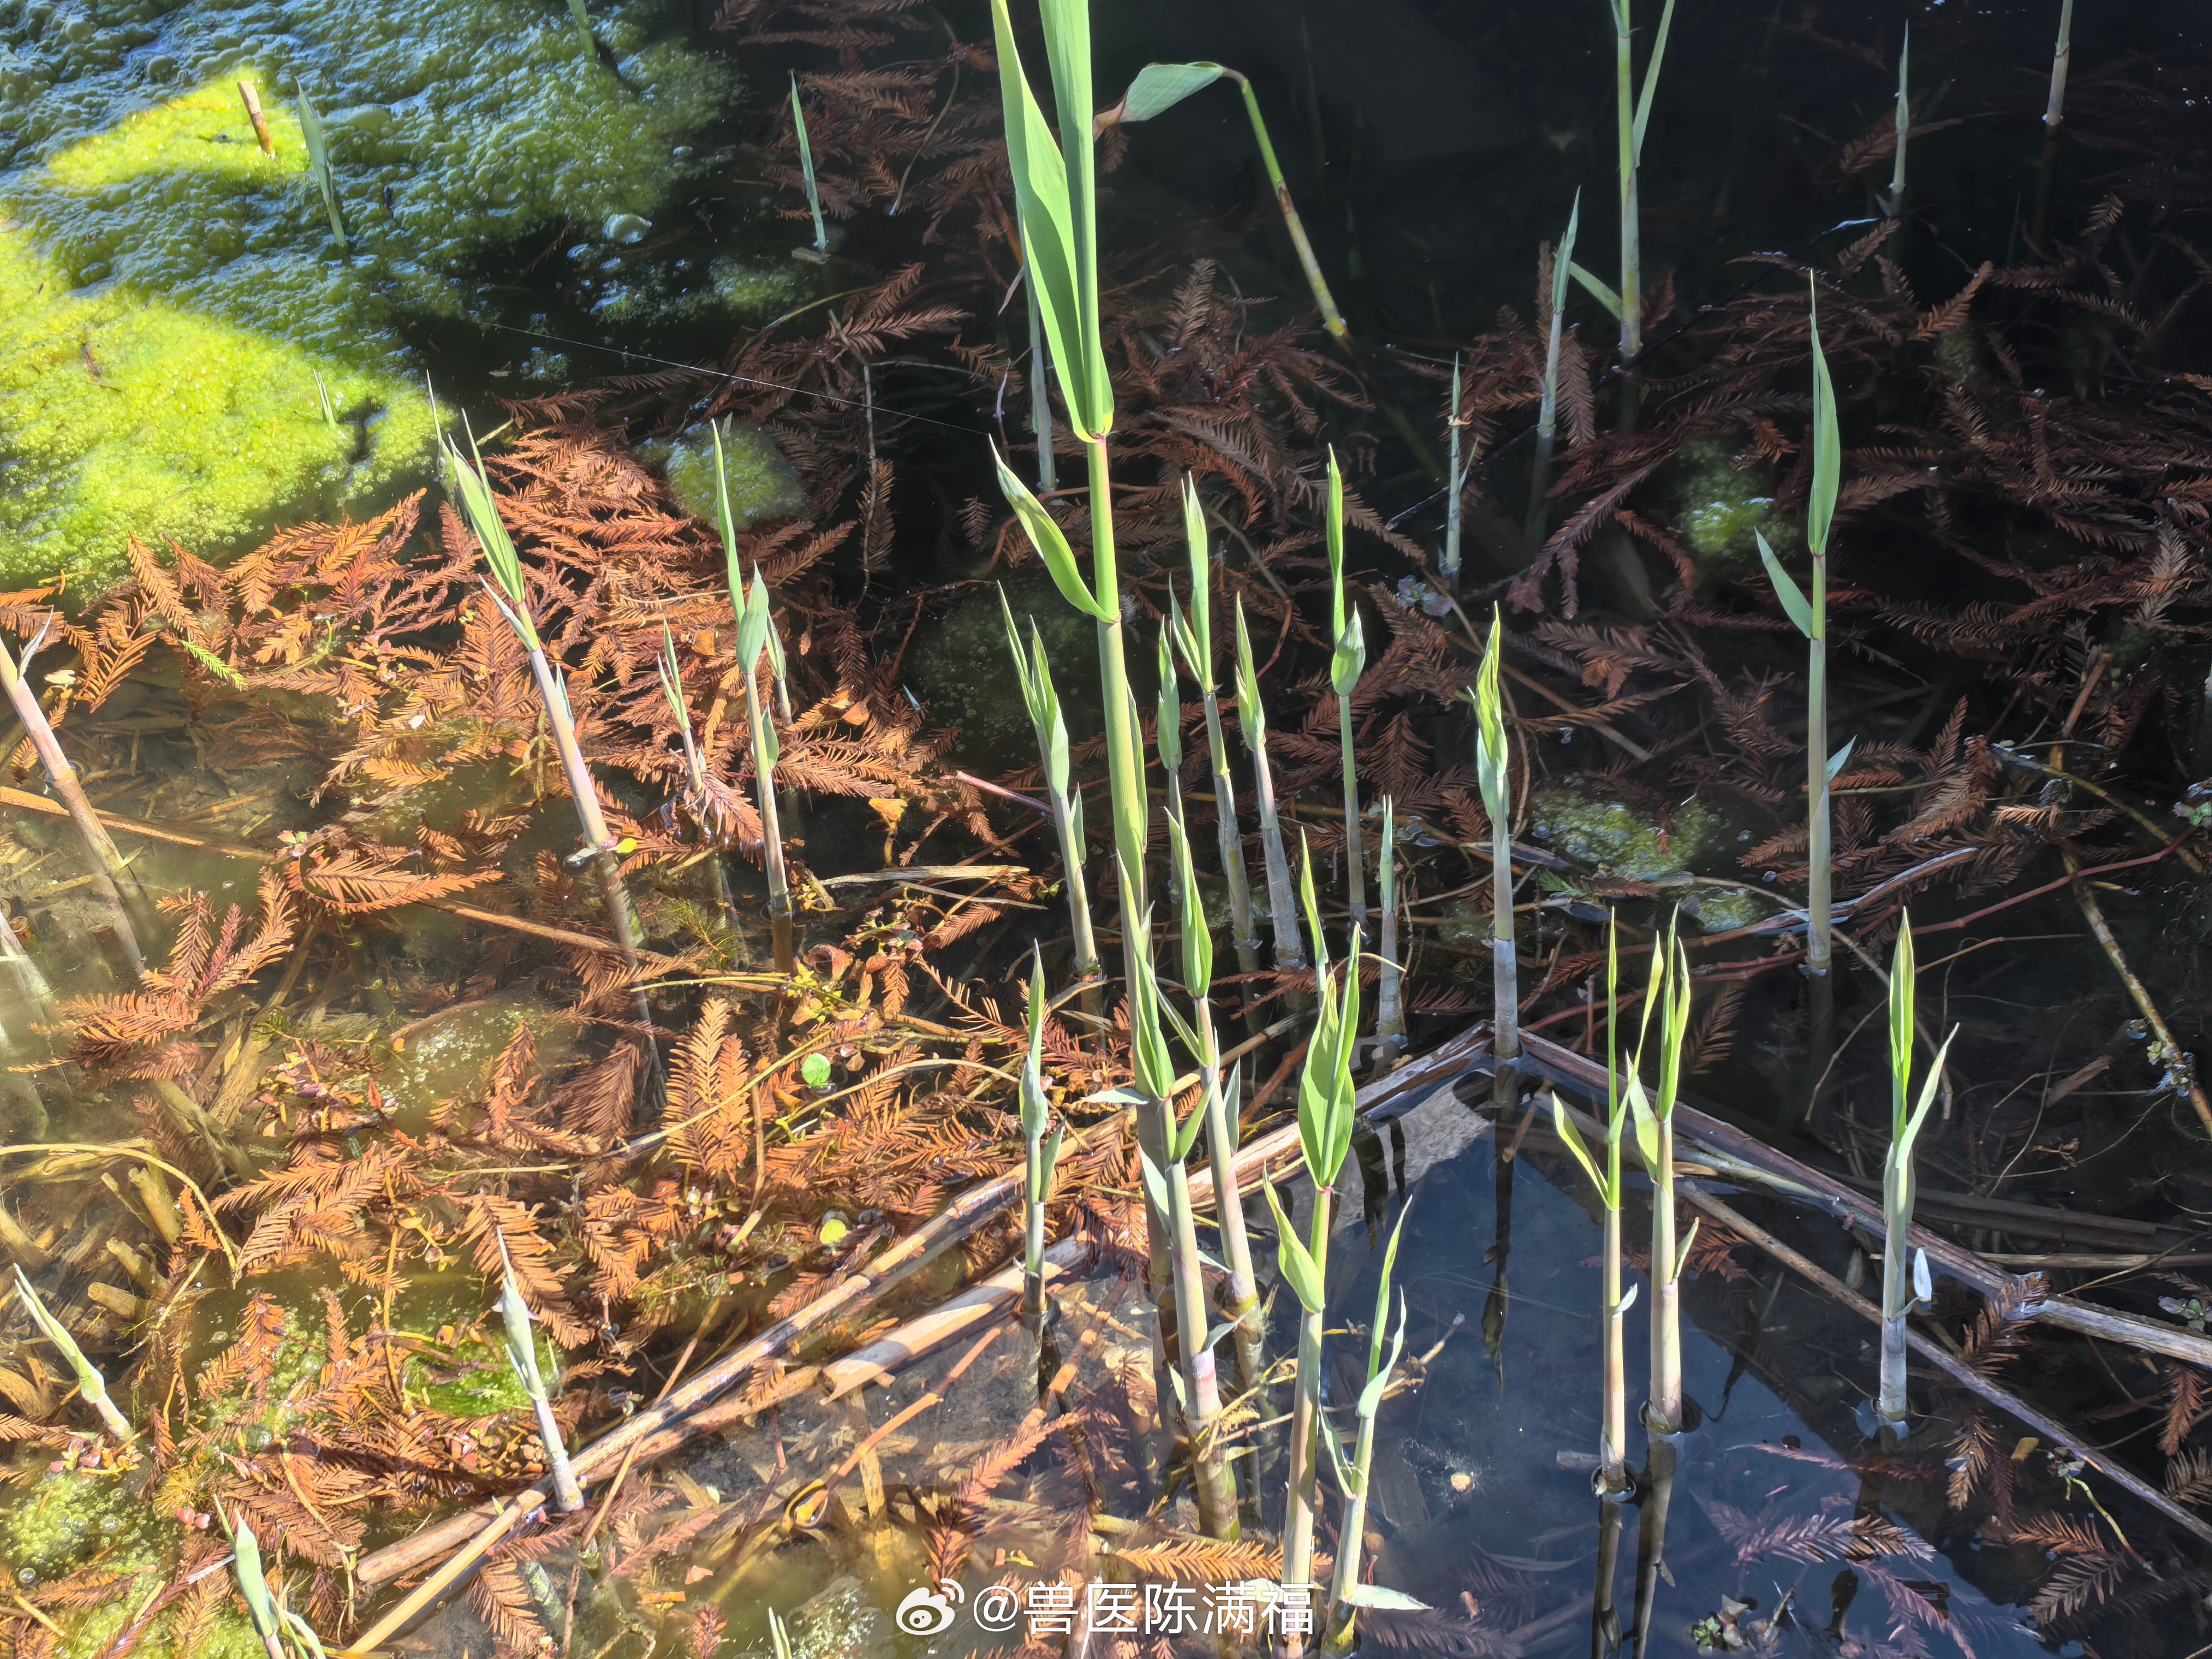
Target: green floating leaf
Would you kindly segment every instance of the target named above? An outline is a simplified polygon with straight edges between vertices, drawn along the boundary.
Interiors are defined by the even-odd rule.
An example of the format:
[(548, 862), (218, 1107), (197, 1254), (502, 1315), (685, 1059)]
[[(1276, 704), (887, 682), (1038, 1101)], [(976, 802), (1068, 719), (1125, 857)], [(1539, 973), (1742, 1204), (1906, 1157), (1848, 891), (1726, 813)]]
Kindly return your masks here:
[(817, 1090), (826, 1089), (831, 1079), (831, 1064), (827, 1056), (818, 1052), (808, 1054), (802, 1059), (800, 1068), (802, 1079), (809, 1088)]

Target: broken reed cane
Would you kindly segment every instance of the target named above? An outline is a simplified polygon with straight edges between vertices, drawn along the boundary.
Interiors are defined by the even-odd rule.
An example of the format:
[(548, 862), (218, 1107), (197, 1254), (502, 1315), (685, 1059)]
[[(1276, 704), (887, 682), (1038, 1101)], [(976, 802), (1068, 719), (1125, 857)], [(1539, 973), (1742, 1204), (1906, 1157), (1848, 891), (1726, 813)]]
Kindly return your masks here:
[(88, 854), (92, 885), (107, 908), (120, 945), (134, 973), (143, 975), (147, 964), (125, 895), (137, 885), (87, 798), (80, 781), (33, 689), (24, 678), (51, 624), (51, 618), (24, 651), (21, 670), (5, 644), (0, 642), (0, 690), (4, 691)]

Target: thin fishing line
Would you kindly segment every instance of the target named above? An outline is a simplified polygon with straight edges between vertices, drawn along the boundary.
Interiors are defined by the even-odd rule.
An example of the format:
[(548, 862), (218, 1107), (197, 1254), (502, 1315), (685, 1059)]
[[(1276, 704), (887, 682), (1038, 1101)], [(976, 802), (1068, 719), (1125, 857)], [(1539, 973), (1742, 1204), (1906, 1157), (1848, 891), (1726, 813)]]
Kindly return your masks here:
[[(823, 392), (778, 383), (622, 348), (573, 339), (534, 330), (491, 322), (486, 327), (580, 349), (598, 350), (635, 361), (681, 369), (713, 379), (814, 398), (856, 410), (866, 410), (867, 403)], [(971, 436), (982, 434), (980, 429), (890, 408), (878, 400), (874, 407), (890, 417), (936, 426)]]

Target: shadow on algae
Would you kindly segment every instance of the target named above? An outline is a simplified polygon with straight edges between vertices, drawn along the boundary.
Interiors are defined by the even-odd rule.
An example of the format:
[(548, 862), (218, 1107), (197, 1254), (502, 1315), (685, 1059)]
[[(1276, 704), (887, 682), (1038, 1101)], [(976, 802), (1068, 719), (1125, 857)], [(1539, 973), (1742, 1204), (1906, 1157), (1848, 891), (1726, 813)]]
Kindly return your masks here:
[[(595, 10), (589, 47), (564, 6), (515, 0), (458, 0), (435, 8), (380, 0), (103, 4), (3, 0), (0, 21), (0, 591), (68, 574), (73, 595), (88, 597), (124, 568), (124, 538), (173, 538), (204, 554), (255, 540), (279, 522), (361, 512), (427, 474), (432, 418), (401, 329), (413, 318), (462, 321), (483, 308), (472, 265), (485, 252), (567, 218), (592, 228), (618, 214), (647, 215), (702, 167), (683, 143), (719, 116), (733, 90), (728, 71), (677, 42), (653, 42), (650, 4)], [(333, 237), (307, 167), (295, 90), (301, 85), (323, 118), (349, 245)], [(273, 159), (257, 148), (235, 82), (256, 85), (276, 141)], [(335, 408), (326, 419), (316, 390), (319, 374)]]

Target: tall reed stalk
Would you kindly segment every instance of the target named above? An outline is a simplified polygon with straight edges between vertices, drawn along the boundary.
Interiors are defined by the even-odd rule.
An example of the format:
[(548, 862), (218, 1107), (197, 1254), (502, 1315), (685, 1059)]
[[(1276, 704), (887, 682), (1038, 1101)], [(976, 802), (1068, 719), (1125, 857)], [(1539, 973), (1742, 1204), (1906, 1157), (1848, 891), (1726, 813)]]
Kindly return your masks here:
[(1465, 487), (1474, 459), (1464, 440), (1465, 421), (1462, 415), (1462, 357), (1455, 352), (1449, 402), (1447, 412), (1448, 447), (1446, 537), (1440, 562), (1440, 576), (1450, 594), (1458, 593), (1462, 571)]
[(47, 630), (44, 628), (24, 650), (21, 671), (5, 644), (0, 644), (0, 686), (28, 737), (56, 795), (61, 799), (86, 851), (92, 887), (107, 908), (119, 945), (134, 974), (145, 972), (145, 960), (125, 893), (137, 891), (137, 883), (84, 793), (81, 781), (26, 676)]
[(793, 71), (790, 79), (790, 100), (805, 191), (815, 231), (814, 248), (818, 252), (827, 252), (826, 229), (821, 207), (819, 191), (811, 149), (811, 144), (795, 75)]
[(1324, 1428), (1321, 1437), (1328, 1452), (1346, 1500), (1328, 1606), (1320, 1622), (1327, 1633), (1323, 1651), (1334, 1655), (1349, 1654), (1355, 1644), (1357, 1612), (1361, 1606), (1405, 1606), (1410, 1598), (1360, 1582), (1359, 1573), (1370, 1489), (1376, 1417), (1403, 1352), (1407, 1320), (1405, 1297), (1401, 1291), (1395, 1333), (1389, 1334), (1391, 1281), (1406, 1214), (1402, 1209), (1385, 1249), (1381, 1267), (1364, 1385), (1355, 1404), (1356, 1437), (1354, 1455), (1347, 1464), (1334, 1433)]
[[(1564, 318), (1579, 218), (1579, 189), (1574, 197), (1567, 228), (1552, 258), (1547, 299), (1549, 329), (1524, 539), (1532, 556), (1540, 547), (1547, 529), (1549, 477), (1556, 440), (1558, 377), (1564, 340)], [(1454, 381), (1455, 407), (1459, 365), (1455, 356)], [(1452, 509), (1456, 515), (1459, 497), (1455, 490)], [(1454, 453), (1455, 461), (1457, 450), (1455, 428)]]
[(1193, 1012), (1183, 1036), (1199, 1063), (1201, 1095), (1225, 1275), (1218, 1295), (1222, 1310), (1232, 1325), (1240, 1388), (1249, 1390), (1260, 1385), (1263, 1371), (1259, 1299), (1236, 1167), (1241, 1097), (1233, 1079), (1224, 1086), (1220, 1047), (1212, 1006), (1212, 942), (1198, 888), (1185, 824), (1179, 815), (1167, 820), (1173, 866), (1181, 872), (1182, 973)]
[(1042, 1059), (1046, 1001), (1042, 951), (1036, 952), (1030, 987), (1028, 1018), (1030, 1040), (1020, 1081), (1020, 1118), (1025, 1148), (1024, 1291), (1023, 1313), (1034, 1319), (1045, 1312), (1044, 1260), (1047, 1205), (1065, 1131), (1065, 1123), (1049, 1125), (1049, 1109), (1042, 1082)]
[(66, 1328), (50, 1312), (19, 1265), (14, 1268), (18, 1295), (25, 1309), (43, 1335), (62, 1355), (76, 1377), (79, 1397), (95, 1412), (108, 1431), (119, 1442), (127, 1442), (134, 1433), (131, 1423), (108, 1395), (103, 1375), (82, 1351)]
[[(564, 684), (554, 672), (532, 617), (527, 586), (519, 561), (483, 471), (480, 455), (466, 457), (447, 439), (442, 441), (449, 475), (471, 529), (482, 548), (490, 575), (479, 578), (487, 596), (524, 647), (569, 788), (585, 849), (593, 857), (615, 936), (626, 965), (634, 970), (639, 966), (637, 926), (620, 872), (620, 860), (599, 805), (596, 787), (581, 751)], [(649, 1008), (641, 991), (636, 996), (641, 1018), (650, 1024)]]
[[(1072, 786), (1069, 739), (1041, 633), (1032, 621), (1031, 644), (1025, 650), (1001, 589), (1002, 615), (1019, 683), (1044, 765), (1044, 779), (1057, 836), (1065, 877), (1076, 976), (1082, 981), (1095, 981), (1101, 970), (1084, 874), (1085, 850), (1081, 793)], [(1095, 989), (1085, 993), (1086, 1008), (1097, 1001)]]
[(1266, 715), (1240, 596), (1235, 606), (1237, 659), (1236, 684), (1240, 732), (1252, 765), (1274, 945), (1273, 963), (1277, 969), (1296, 969), (1305, 965), (1305, 947), (1300, 933), (1267, 753)]
[(1756, 538), (1762, 561), (1784, 612), (1808, 641), (1808, 974), (1826, 976), (1832, 964), (1832, 820), (1830, 784), (1848, 756), (1850, 744), (1832, 757), (1828, 754), (1826, 665), (1827, 624), (1826, 562), (1830, 534), (1839, 489), (1841, 457), (1838, 419), (1832, 385), (1819, 337), (1816, 280), (1808, 305), (1814, 399), (1813, 474), (1808, 507), (1807, 538), (1812, 560), (1809, 598), (1786, 573), (1762, 534)]
[(1299, 1301), (1302, 1311), (1290, 1437), (1289, 1497), (1284, 1537), (1283, 1587), (1285, 1596), (1310, 1591), (1320, 1436), (1328, 1431), (1321, 1417), (1327, 1276), (1335, 1183), (1348, 1152), (1357, 1103), (1352, 1072), (1359, 1022), (1358, 930), (1352, 929), (1347, 951), (1347, 968), (1340, 988), (1331, 974), (1313, 883), (1310, 848), (1301, 872), (1301, 896), (1314, 942), (1317, 1011), (1301, 1075), (1297, 1109), (1301, 1154), (1314, 1193), (1308, 1241), (1302, 1245), (1271, 1184), (1264, 1188), (1278, 1225), (1280, 1276)]
[(1220, 859), (1228, 896), (1233, 938), (1241, 974), (1248, 977), (1257, 974), (1259, 945), (1217, 687), (1211, 618), (1211, 566), (1204, 511), (1193, 479), (1187, 474), (1183, 479), (1182, 501), (1192, 579), (1190, 606), (1187, 620), (1170, 591), (1170, 629), (1185, 667), (1197, 684), (1205, 715)]
[(1632, 49), (1631, 0), (1611, 0), (1614, 27), (1620, 223), (1620, 277), (1618, 300), (1623, 368), (1632, 369), (1641, 352), (1641, 259), (1638, 174), (1641, 153), (1671, 23), (1674, 0), (1666, 1), (1639, 95), (1635, 88)]
[(1621, 1142), (1632, 1115), (1618, 1069), (1618, 920), (1609, 924), (1607, 972), (1607, 1108), (1602, 1169), (1593, 1157), (1555, 1094), (1553, 1097), (1553, 1124), (1559, 1138), (1584, 1169), (1596, 1190), (1602, 1212), (1601, 1313), (1603, 1322), (1601, 1431), (1594, 1485), (1601, 1495), (1618, 1494), (1630, 1488), (1626, 1440), (1626, 1316), (1637, 1294), (1632, 1287), (1624, 1297), (1621, 1286), (1621, 1215), (1625, 1193)]
[(1877, 1417), (1885, 1425), (1902, 1431), (1907, 1413), (1906, 1319), (1914, 1304), (1933, 1295), (1924, 1252), (1911, 1251), (1909, 1241), (1917, 1191), (1912, 1149), (1938, 1093), (1947, 1051), (1956, 1027), (1938, 1049), (1916, 1103), (1911, 1102), (1911, 1076), (1917, 1030), (1915, 1013), (1917, 962), (1908, 915), (1903, 915), (1894, 950), (1887, 997), (1889, 1053), (1892, 1077), (1892, 1139), (1882, 1170), (1885, 1238), (1881, 1308), (1882, 1317)]
[[(1674, 1116), (1691, 1005), (1688, 958), (1671, 922), (1664, 939), (1656, 945), (1638, 1048), (1626, 1085), (1640, 1156), (1653, 1186), (1650, 1269), (1654, 1294), (1650, 1319), (1650, 1393), (1644, 1413), (1645, 1426), (1657, 1436), (1673, 1435), (1683, 1427), (1680, 1310), (1680, 1276), (1698, 1227), (1695, 1220), (1677, 1245)], [(1655, 1091), (1647, 1095), (1640, 1076), (1644, 1044), (1656, 1013), (1659, 1026), (1659, 1073)]]
[(1508, 738), (1504, 720), (1500, 678), (1504, 645), (1501, 616), (1494, 605), (1492, 626), (1470, 698), (1477, 718), (1477, 775), (1492, 829), (1492, 881), (1493, 1053), (1497, 1060), (1494, 1097), (1502, 1110), (1518, 1104), (1516, 1062), (1520, 1051), (1511, 846), (1512, 811)]
[(1368, 931), (1364, 842), (1357, 778), (1352, 698), (1365, 662), (1363, 626), (1357, 605), (1347, 606), (1344, 577), (1344, 494), (1340, 468), (1332, 445), (1328, 455), (1328, 502), (1326, 540), (1331, 580), (1332, 658), (1330, 677), (1338, 707), (1350, 914), (1354, 927)]

